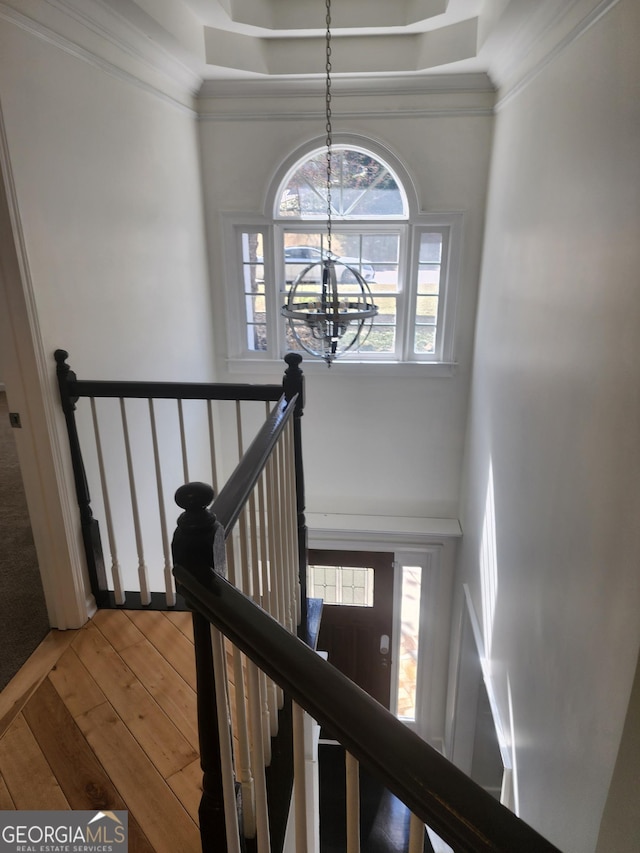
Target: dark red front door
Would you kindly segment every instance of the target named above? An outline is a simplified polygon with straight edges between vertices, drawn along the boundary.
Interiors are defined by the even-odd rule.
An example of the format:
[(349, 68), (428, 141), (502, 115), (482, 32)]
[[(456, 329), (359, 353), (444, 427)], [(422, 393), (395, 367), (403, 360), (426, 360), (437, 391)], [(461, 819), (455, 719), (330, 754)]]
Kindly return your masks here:
[[(390, 704), (390, 688), (393, 606), (393, 553), (309, 550), (309, 566), (333, 568), (340, 574), (321, 572), (323, 579), (337, 579), (338, 597), (349, 602), (357, 600), (359, 604), (348, 603), (334, 604), (327, 603), (334, 595), (335, 586), (327, 587), (317, 648), (327, 652), (330, 662), (388, 709)], [(368, 587), (363, 594), (363, 579)], [(362, 601), (363, 597), (371, 602), (370, 606)], [(315, 595), (322, 595), (316, 587)]]

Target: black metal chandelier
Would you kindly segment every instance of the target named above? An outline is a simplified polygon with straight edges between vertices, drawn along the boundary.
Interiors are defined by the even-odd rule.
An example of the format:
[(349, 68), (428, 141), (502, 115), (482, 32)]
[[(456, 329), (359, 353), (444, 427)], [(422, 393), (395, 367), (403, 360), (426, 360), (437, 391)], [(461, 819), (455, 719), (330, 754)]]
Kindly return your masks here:
[(326, 0), (326, 85), (325, 89), (327, 230), (326, 249), (321, 253), (322, 260), (305, 267), (294, 280), (288, 294), (287, 301), (281, 310), (296, 341), (306, 352), (325, 361), (329, 367), (336, 358), (366, 340), (378, 311), (366, 280), (358, 270), (348, 265), (341, 274), (339, 283), (336, 274), (336, 257), (332, 252), (332, 223), (331, 196), (332, 174), (331, 71), (331, 0)]

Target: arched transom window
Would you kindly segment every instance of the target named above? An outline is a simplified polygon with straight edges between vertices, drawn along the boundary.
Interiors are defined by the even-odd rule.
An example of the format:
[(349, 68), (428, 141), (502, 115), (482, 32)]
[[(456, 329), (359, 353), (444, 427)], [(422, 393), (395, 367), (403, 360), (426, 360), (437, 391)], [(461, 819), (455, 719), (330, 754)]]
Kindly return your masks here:
[[(337, 219), (408, 218), (406, 197), (396, 177), (386, 164), (367, 152), (347, 146), (333, 146), (331, 160), (331, 215)], [(327, 161), (326, 150), (314, 153), (296, 166), (285, 180), (282, 190), (278, 197), (276, 216), (284, 218), (327, 218)]]
[[(453, 361), (453, 316), (456, 256), (460, 214), (433, 216), (412, 211), (407, 190), (394, 167), (375, 152), (353, 145), (335, 143), (332, 150), (330, 196), (332, 223), (331, 252), (336, 261), (336, 272), (345, 284), (354, 279), (349, 268), (356, 268), (367, 281), (379, 310), (372, 331), (360, 347), (346, 354), (340, 361), (441, 363)], [(226, 218), (229, 249), (233, 252), (229, 268), (238, 287), (231, 301), (231, 359), (272, 360), (299, 346), (279, 313), (291, 286), (301, 272), (316, 262), (304, 275), (321, 277), (321, 260), (328, 251), (326, 225), (328, 199), (326, 149), (320, 148), (295, 161), (272, 189), (272, 216), (230, 216)]]

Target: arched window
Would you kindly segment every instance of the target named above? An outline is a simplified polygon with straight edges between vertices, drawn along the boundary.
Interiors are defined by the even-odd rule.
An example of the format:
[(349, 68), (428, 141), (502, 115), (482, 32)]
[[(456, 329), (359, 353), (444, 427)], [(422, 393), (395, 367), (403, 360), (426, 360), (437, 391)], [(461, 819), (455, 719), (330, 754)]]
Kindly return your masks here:
[[(358, 145), (336, 142), (332, 147), (330, 200), (332, 221), (331, 253), (335, 256), (337, 274), (346, 283), (353, 278), (349, 268), (356, 268), (368, 282), (378, 309), (372, 331), (360, 347), (344, 355), (340, 361), (448, 363), (453, 362), (453, 314), (459, 214), (436, 216), (418, 213), (401, 165), (394, 166), (383, 155)], [(226, 222), (228, 241), (235, 247), (229, 268), (238, 284), (237, 299), (230, 302), (231, 359), (268, 360), (281, 358), (285, 352), (299, 347), (279, 313), (290, 287), (302, 270), (321, 260), (327, 250), (326, 222), (328, 201), (326, 148), (318, 147), (293, 160), (276, 178), (269, 194), (270, 218), (228, 216)], [(320, 265), (311, 268), (305, 275), (320, 276)]]
[[(368, 152), (349, 146), (341, 145), (332, 147), (331, 166), (331, 214), (334, 219), (408, 218), (406, 196), (397, 179), (388, 165)], [(327, 218), (327, 164), (326, 149), (312, 154), (297, 164), (286, 177), (278, 196), (276, 218)]]

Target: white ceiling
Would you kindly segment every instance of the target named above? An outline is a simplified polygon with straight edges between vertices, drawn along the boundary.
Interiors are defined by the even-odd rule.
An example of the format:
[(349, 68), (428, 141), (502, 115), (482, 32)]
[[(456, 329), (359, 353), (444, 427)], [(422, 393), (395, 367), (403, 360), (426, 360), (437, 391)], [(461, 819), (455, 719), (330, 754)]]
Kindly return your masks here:
[[(577, 0), (331, 0), (332, 76), (373, 77), (484, 72), (498, 80), (522, 54), (531, 48), (536, 35), (575, 4)], [(326, 0), (100, 0), (105, 7), (204, 79), (285, 79), (323, 76), (325, 59)]]

